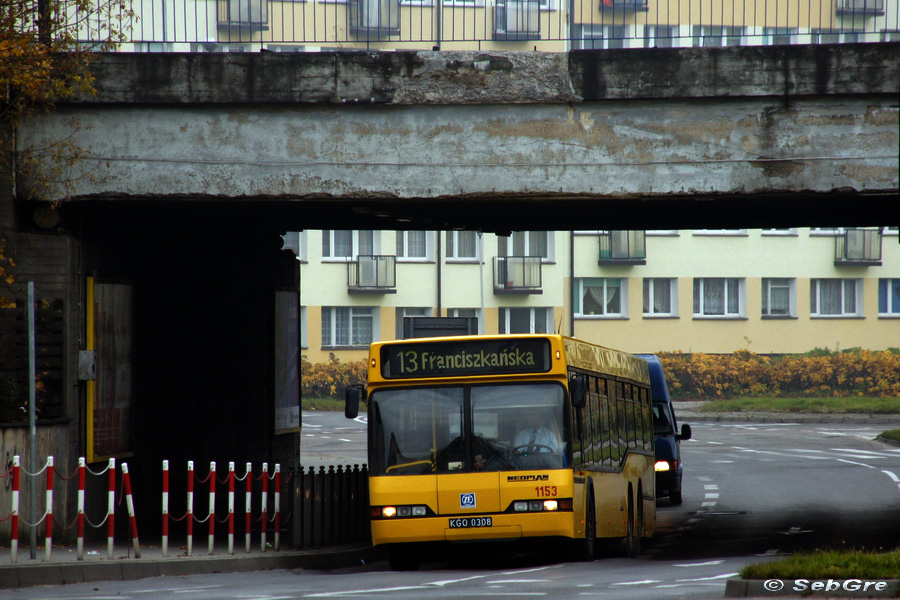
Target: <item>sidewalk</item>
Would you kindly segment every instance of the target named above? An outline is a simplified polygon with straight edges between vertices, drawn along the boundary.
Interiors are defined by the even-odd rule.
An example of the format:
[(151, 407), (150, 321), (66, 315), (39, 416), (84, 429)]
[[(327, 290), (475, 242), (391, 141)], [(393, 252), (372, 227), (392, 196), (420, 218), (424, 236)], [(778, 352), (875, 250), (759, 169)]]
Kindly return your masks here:
[(701, 401), (674, 401), (674, 407), (678, 423), (719, 422), (752, 423), (791, 423), (884, 425), (886, 429), (900, 428), (900, 414), (888, 415), (872, 415), (857, 413), (824, 414), (820, 413), (741, 412), (722, 413), (706, 412), (700, 412), (700, 407), (705, 403)]
[(0, 547), (0, 589), (104, 581), (120, 581), (162, 576), (180, 576), (194, 574), (225, 572), (240, 572), (275, 569), (324, 569), (345, 567), (376, 562), (384, 559), (381, 551), (364, 545), (339, 546), (298, 550), (260, 551), (258, 545), (248, 554), (242, 546), (231, 556), (224, 547), (210, 555), (205, 545), (200, 553), (194, 548), (193, 556), (187, 557), (184, 548), (170, 548), (168, 557), (163, 558), (161, 547), (141, 546), (141, 558), (135, 558), (131, 544), (117, 543), (111, 560), (105, 546), (86, 546), (84, 560), (77, 560), (75, 547), (52, 547), (51, 562), (44, 562), (44, 550), (41, 546), (32, 561), (27, 541), (24, 549), (20, 544), (17, 563), (11, 563), (10, 547)]

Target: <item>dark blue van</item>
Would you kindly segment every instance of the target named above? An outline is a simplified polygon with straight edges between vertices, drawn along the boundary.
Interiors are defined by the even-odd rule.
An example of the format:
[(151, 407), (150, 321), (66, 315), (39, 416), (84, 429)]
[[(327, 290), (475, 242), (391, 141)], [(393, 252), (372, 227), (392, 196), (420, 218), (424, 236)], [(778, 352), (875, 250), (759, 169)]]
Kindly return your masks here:
[(690, 439), (692, 434), (690, 425), (683, 424), (679, 433), (677, 420), (660, 361), (656, 355), (637, 355), (648, 363), (654, 420), (655, 446), (656, 497), (668, 497), (673, 505), (682, 504), (682, 490), (683, 468), (680, 451), (680, 441)]

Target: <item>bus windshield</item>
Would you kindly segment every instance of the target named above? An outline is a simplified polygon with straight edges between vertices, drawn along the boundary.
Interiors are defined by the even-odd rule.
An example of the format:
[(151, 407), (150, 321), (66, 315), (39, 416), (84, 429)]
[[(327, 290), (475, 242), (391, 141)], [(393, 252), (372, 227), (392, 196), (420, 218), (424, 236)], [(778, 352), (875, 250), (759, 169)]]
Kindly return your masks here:
[(373, 420), (370, 470), (373, 474), (398, 475), (561, 468), (569, 464), (563, 413), (564, 389), (557, 383), (517, 384), (426, 387), (378, 390), (370, 397), (369, 418)]

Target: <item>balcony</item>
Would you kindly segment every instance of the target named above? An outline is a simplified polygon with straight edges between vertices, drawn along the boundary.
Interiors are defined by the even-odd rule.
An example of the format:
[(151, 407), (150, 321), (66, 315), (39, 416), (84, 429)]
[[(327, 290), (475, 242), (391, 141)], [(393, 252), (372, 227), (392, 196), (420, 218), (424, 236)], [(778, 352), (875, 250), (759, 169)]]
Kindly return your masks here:
[(540, 0), (497, 0), (494, 12), (494, 40), (501, 41), (524, 41), (541, 39), (540, 30)]
[(649, 9), (648, 4), (648, 0), (600, 0), (599, 10), (602, 12), (624, 13), (629, 12), (647, 12)]
[(646, 251), (645, 232), (636, 230), (610, 230), (601, 232), (599, 240), (599, 265), (646, 265)]
[(264, 29), (268, 27), (268, 0), (220, 0), (219, 4), (218, 23), (219, 27), (233, 27), (257, 29)]
[(835, 266), (882, 266), (882, 234), (880, 229), (847, 229), (835, 236)]
[(519, 256), (503, 257), (494, 257), (493, 264), (493, 285), (495, 294), (542, 294), (542, 258), (538, 256)]
[(396, 293), (396, 257), (380, 255), (359, 255), (355, 261), (348, 263), (348, 293), (379, 293), (383, 294)]
[(884, 15), (884, 0), (837, 0), (836, 11), (838, 15), (847, 16), (857, 16), (868, 17), (880, 15)]
[(400, 0), (350, 0), (348, 3), (350, 31), (356, 34), (359, 39), (381, 40), (400, 34)]

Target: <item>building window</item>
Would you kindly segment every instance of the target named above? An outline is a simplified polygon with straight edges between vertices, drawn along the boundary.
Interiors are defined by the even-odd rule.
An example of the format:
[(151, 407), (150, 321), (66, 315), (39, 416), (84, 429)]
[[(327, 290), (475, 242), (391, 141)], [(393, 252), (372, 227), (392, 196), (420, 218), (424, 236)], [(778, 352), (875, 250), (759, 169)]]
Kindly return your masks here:
[(283, 243), (282, 250), (286, 249), (292, 251), (300, 262), (307, 262), (308, 258), (307, 247), (307, 231), (295, 231), (293, 232), (287, 232), (282, 235)]
[(308, 330), (307, 319), (307, 307), (301, 305), (300, 310), (300, 346), (305, 349), (309, 347), (307, 334)]
[(552, 261), (552, 239), (551, 232), (543, 232), (526, 231), (522, 232), (513, 232), (510, 236), (498, 236), (498, 256), (505, 257), (520, 257), (524, 256), (541, 257), (543, 262)]
[(862, 304), (859, 297), (862, 287), (857, 279), (811, 279), (810, 305), (811, 317), (845, 317), (860, 316), (858, 309)]
[(598, 316), (613, 317), (625, 317), (627, 304), (625, 300), (625, 282), (619, 278), (586, 278), (576, 280), (575, 299), (575, 315), (582, 317)]
[(448, 260), (465, 260), (469, 261), (478, 259), (479, 253), (478, 234), (474, 231), (448, 231), (446, 241), (446, 255)]
[(372, 255), (376, 253), (374, 232), (359, 230), (322, 230), (322, 259), (350, 259), (362, 255)]
[(396, 254), (398, 259), (412, 261), (427, 261), (432, 259), (431, 244), (432, 237), (431, 232), (423, 231), (396, 231)]
[(553, 333), (552, 308), (499, 308), (499, 334), (528, 333)]
[(879, 314), (883, 316), (900, 316), (900, 279), (879, 279)]
[(762, 315), (770, 317), (792, 317), (796, 315), (794, 298), (795, 280), (788, 278), (763, 278), (762, 283)]
[(734, 318), (743, 316), (743, 280), (738, 278), (695, 278), (693, 285), (694, 289), (693, 298), (693, 311), (695, 317), (723, 317)]
[(432, 316), (432, 308), (397, 308), (396, 311), (396, 328), (395, 326), (396, 339), (404, 339), (403, 330), (403, 322), (405, 317)]
[(322, 307), (322, 347), (349, 347), (368, 346), (374, 339), (373, 330), (374, 326), (373, 307)]
[(645, 317), (662, 316), (673, 316), (677, 315), (677, 280), (670, 278), (643, 278), (643, 313)]

